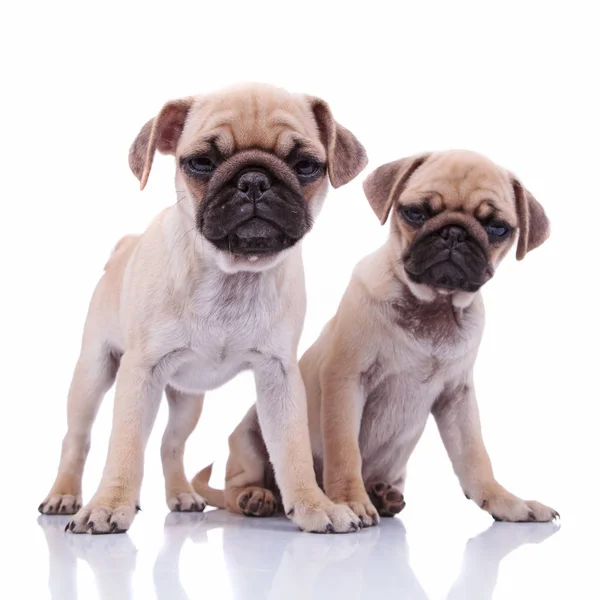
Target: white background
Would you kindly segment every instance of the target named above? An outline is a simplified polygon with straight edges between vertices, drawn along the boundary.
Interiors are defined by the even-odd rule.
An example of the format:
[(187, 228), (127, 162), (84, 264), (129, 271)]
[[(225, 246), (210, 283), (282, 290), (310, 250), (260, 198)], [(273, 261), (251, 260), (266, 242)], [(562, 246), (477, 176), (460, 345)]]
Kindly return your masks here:
[[(3, 406), (0, 424), (4, 550), (10, 553), (14, 538), (22, 555), (11, 570), (41, 598), (46, 594), (47, 553), (35, 512), (54, 479), (65, 424), (66, 394), (77, 355), (89, 298), (114, 243), (125, 233), (141, 232), (160, 209), (174, 202), (172, 157), (158, 157), (144, 193), (128, 168), (126, 152), (141, 126), (169, 99), (204, 92), (242, 81), (263, 81), (326, 98), (339, 121), (354, 132), (368, 150), (370, 165), (353, 183), (330, 193), (318, 222), (303, 244), (309, 301), (301, 352), (308, 347), (334, 312), (356, 261), (383, 243), (388, 229), (380, 227), (362, 194), (361, 180), (377, 165), (421, 151), (454, 148), (473, 148), (515, 172), (544, 206), (552, 222), (551, 239), (518, 264), (512, 252), (484, 291), (488, 322), (476, 368), (476, 382), (485, 437), (499, 480), (515, 494), (547, 503), (562, 513), (562, 529), (532, 553), (521, 549), (505, 562), (494, 597), (595, 597), (590, 586), (597, 566), (598, 460), (598, 341), (599, 337), (598, 262), (600, 138), (598, 75), (598, 21), (589, 2), (305, 2), (27, 3), (2, 8), (0, 39), (2, 68), (0, 169), (2, 290), (1, 306)], [(409, 533), (412, 567), (430, 598), (442, 598), (457, 574), (464, 541), (489, 525), (489, 518), (463, 499), (434, 426), (428, 428), (411, 461), (403, 521)], [(255, 398), (252, 376), (244, 375), (208, 396), (201, 422), (188, 445), (186, 464), (190, 474), (216, 458), (214, 483), (221, 483), (227, 436)], [(163, 405), (149, 444), (142, 498), (143, 512), (130, 531), (139, 553), (135, 588), (142, 598), (152, 595), (150, 568), (166, 510), (158, 448), (167, 418)], [(94, 492), (104, 462), (113, 408), (110, 392), (98, 416), (84, 482), (85, 500)], [(187, 577), (190, 590), (202, 589), (202, 565), (189, 559)], [(212, 574), (224, 572), (218, 544), (208, 557)]]

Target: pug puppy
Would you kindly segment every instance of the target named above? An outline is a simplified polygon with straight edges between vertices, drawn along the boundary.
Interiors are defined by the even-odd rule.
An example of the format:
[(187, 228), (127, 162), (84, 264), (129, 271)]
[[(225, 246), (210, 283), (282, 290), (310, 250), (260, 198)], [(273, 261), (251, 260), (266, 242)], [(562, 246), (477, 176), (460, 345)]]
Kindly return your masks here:
[[(444, 151), (405, 158), (379, 167), (365, 181), (364, 188), (368, 201), (383, 225), (390, 218), (392, 227), (386, 244), (358, 264), (336, 314), (301, 359), (300, 366), (307, 392), (311, 443), (318, 479), (331, 501), (347, 504), (366, 526), (376, 524), (381, 516), (393, 516), (403, 509), (407, 462), (424, 429), (429, 415), (433, 415), (465, 495), (500, 521), (552, 521), (559, 513), (538, 502), (522, 500), (502, 487), (495, 478), (482, 437), (473, 380), (473, 369), (484, 326), (484, 312), (480, 289), (490, 279), (516, 239), (519, 260), (549, 237), (549, 223), (542, 207), (514, 175), (480, 155), (466, 151)], [(258, 421), (252, 410), (231, 437), (230, 474), (250, 461), (265, 463), (265, 451), (260, 452)], [(210, 500), (242, 513), (264, 514), (252, 503), (257, 491), (250, 488), (235, 496), (231, 492), (236, 475), (228, 480), (224, 496), (208, 487), (206, 469), (194, 481), (195, 488), (205, 490)]]
[[(68, 424), (56, 482), (39, 509), (44, 514), (76, 513), (66, 529), (75, 533), (107, 533), (127, 531), (138, 509), (145, 448), (164, 389), (169, 405), (169, 420), (161, 446), (168, 506), (174, 511), (200, 511), (205, 507), (204, 499), (194, 492), (183, 471), (184, 443), (199, 420), (205, 391), (219, 387), (243, 370), (252, 370), (256, 377), (258, 417), (287, 511), (300, 528), (312, 531), (349, 531), (357, 528), (358, 519), (347, 506), (331, 503), (316, 484), (310, 449), (305, 392), (297, 361), (297, 348), (305, 313), (305, 292), (300, 243), (319, 213), (329, 182), (336, 188), (353, 179), (366, 165), (366, 152), (352, 133), (336, 122), (324, 100), (263, 85), (248, 85), (211, 94), (170, 101), (141, 130), (130, 149), (129, 165), (145, 188), (156, 150), (175, 156), (177, 202), (158, 216), (142, 236), (126, 236), (118, 244), (93, 295), (85, 327), (81, 352), (68, 396)], [(81, 478), (90, 443), (90, 430), (103, 395), (117, 379), (113, 426), (105, 469), (97, 492), (86, 506), (81, 508)]]

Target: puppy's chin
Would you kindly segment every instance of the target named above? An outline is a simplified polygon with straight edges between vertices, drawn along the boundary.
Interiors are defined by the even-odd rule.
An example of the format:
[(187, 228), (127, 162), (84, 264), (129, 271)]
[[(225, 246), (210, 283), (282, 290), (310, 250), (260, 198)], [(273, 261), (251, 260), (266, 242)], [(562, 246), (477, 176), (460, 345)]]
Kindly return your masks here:
[(413, 282), (407, 272), (405, 275), (405, 281), (412, 294), (419, 300), (426, 303), (430, 303), (440, 298), (449, 297), (452, 303), (455, 308), (464, 309), (469, 307), (476, 296), (477, 292), (470, 292), (459, 290), (452, 290), (441, 288), (437, 288), (427, 284)]
[(205, 243), (211, 247), (210, 251), (213, 256), (218, 267), (224, 272), (230, 274), (241, 272), (261, 272), (272, 268), (284, 261), (287, 255), (291, 252), (293, 248), (289, 248), (272, 254), (234, 254), (227, 251), (219, 250), (206, 241)]

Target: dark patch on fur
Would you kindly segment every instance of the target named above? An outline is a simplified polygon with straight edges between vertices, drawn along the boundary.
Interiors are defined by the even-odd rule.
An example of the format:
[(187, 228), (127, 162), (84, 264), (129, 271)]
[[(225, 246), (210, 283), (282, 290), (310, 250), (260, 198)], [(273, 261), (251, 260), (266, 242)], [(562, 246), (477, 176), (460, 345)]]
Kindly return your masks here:
[(431, 302), (425, 302), (415, 297), (408, 289), (404, 283), (402, 283), (403, 292), (400, 300), (391, 302), (392, 318), (397, 325), (416, 338), (430, 340), (440, 343), (455, 340), (461, 335), (465, 320), (472, 308), (459, 309), (453, 306), (451, 296), (440, 296)]

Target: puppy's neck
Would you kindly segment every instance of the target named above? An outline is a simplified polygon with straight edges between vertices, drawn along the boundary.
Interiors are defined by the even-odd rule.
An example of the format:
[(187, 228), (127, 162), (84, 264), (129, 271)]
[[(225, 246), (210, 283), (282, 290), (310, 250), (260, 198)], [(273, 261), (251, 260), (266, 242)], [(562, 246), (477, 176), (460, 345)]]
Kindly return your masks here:
[(402, 262), (397, 256), (397, 250), (388, 243), (361, 263), (356, 274), (373, 299), (382, 303), (384, 311), (394, 323), (415, 337), (423, 339), (450, 340), (468, 333), (474, 324), (483, 322), (483, 309), (480, 294), (472, 294), (465, 306), (457, 306), (455, 294), (439, 294), (432, 290), (424, 299), (422, 294), (415, 294), (409, 281)]

